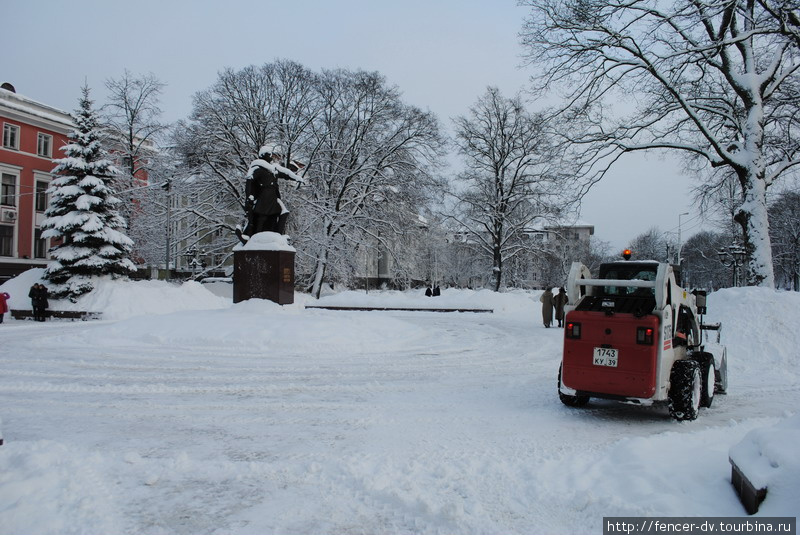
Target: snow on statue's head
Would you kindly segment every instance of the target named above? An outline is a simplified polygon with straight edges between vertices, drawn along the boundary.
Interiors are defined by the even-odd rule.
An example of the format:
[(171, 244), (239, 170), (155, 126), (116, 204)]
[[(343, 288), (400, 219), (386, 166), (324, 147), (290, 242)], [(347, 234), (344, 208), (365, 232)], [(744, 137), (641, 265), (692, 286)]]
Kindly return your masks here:
[(266, 144), (259, 148), (258, 157), (261, 159), (268, 161), (268, 162), (272, 160), (274, 154), (277, 154), (277, 146), (270, 144)]

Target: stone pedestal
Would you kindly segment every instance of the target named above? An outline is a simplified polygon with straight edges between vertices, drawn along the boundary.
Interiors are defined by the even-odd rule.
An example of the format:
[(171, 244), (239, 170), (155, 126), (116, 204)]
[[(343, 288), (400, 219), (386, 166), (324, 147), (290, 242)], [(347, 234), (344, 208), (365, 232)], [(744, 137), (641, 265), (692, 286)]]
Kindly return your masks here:
[(233, 302), (237, 303), (251, 298), (268, 299), (281, 305), (294, 303), (294, 263), (295, 253), (291, 251), (279, 250), (245, 250), (234, 251), (233, 292)]

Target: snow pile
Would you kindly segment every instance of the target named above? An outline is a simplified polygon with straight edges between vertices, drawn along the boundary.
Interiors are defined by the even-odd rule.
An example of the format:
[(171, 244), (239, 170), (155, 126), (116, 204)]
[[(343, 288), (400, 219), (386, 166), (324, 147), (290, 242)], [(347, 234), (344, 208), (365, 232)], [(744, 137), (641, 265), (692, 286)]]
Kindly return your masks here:
[(208, 350), (216, 348), (230, 350), (263, 348), (265, 354), (302, 354), (310, 352), (337, 351), (358, 354), (380, 351), (384, 348), (401, 342), (412, 345), (423, 342), (426, 333), (420, 328), (386, 315), (369, 319), (370, 329), (355, 335), (364, 326), (364, 318), (350, 315), (329, 316), (323, 313), (305, 312), (300, 304), (281, 306), (268, 300), (252, 299), (228, 307), (210, 311), (188, 310), (172, 313), (167, 316), (139, 315), (105, 326), (86, 335), (76, 334), (74, 344), (90, 343), (116, 345), (124, 341), (134, 344), (175, 345), (180, 346), (201, 345)]
[(792, 511), (795, 517), (800, 510), (800, 457), (797, 450), (800, 439), (800, 414), (796, 414), (770, 427), (759, 428), (749, 432), (742, 441), (730, 449), (730, 458), (757, 489), (767, 488), (768, 498), (759, 510), (759, 514), (766, 516), (780, 516)]
[[(727, 346), (730, 382), (734, 389), (744, 384), (761, 387), (790, 380), (796, 383), (800, 381), (800, 331), (797, 327), (800, 319), (800, 292), (776, 291), (758, 287), (722, 289), (709, 295), (707, 323), (722, 322), (722, 342)], [(713, 331), (708, 334), (715, 340)]]
[[(65, 300), (49, 299), (49, 309), (54, 310), (75, 310), (102, 313), (102, 319), (117, 320), (139, 315), (164, 314), (187, 310), (219, 309), (230, 306), (230, 300), (215, 295), (198, 283), (193, 281), (177, 284), (160, 281), (130, 281), (114, 280), (105, 277), (92, 279), (95, 290), (78, 298), (75, 303)], [(25, 272), (1, 285), (0, 290), (10, 293), (9, 309), (31, 309), (31, 303), (28, 294), (30, 287), (36, 282), (40, 282), (44, 269), (33, 269)]]

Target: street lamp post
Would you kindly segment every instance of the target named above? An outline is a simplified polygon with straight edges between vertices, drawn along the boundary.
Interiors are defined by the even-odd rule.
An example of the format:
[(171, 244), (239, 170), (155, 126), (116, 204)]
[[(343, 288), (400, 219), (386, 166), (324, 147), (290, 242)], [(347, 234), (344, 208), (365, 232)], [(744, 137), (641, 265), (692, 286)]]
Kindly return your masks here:
[(182, 255), (185, 260), (187, 268), (188, 266), (192, 271), (192, 275), (194, 270), (193, 261), (197, 253), (197, 252), (195, 247), (191, 247), (185, 251)]
[(162, 186), (166, 193), (167, 200), (166, 201), (166, 237), (165, 260), (165, 279), (169, 281), (171, 272), (170, 267), (171, 232), (171, 180), (168, 179)]
[(676, 264), (680, 267), (681, 263), (682, 244), (681, 233), (681, 220), (682, 216), (689, 215), (689, 212), (679, 214), (678, 235), (677, 258)]
[(746, 253), (745, 249), (740, 245), (731, 245), (726, 249), (720, 249), (717, 253), (722, 264), (727, 267), (732, 267), (732, 283), (734, 287), (738, 287), (740, 284), (740, 269), (744, 264)]

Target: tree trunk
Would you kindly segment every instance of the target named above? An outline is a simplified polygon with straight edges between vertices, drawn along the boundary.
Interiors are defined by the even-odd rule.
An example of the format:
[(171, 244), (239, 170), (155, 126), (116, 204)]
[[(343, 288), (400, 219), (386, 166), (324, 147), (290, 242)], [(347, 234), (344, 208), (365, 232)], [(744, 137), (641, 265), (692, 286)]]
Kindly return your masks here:
[(325, 274), (328, 262), (327, 259), (328, 253), (326, 248), (317, 259), (317, 263), (314, 280), (312, 288), (312, 294), (316, 299), (320, 299), (322, 285), (324, 281)]
[(493, 260), (493, 273), (495, 281), (494, 286), (494, 291), (499, 291), (501, 286), (502, 278), (502, 256), (501, 251), (499, 247), (494, 249)]
[(774, 288), (775, 284), (768, 216), (766, 197), (766, 187), (764, 179), (749, 171), (742, 182), (744, 200), (735, 218), (742, 227), (748, 267), (747, 280), (748, 285)]

